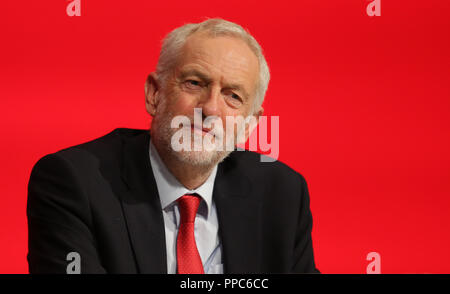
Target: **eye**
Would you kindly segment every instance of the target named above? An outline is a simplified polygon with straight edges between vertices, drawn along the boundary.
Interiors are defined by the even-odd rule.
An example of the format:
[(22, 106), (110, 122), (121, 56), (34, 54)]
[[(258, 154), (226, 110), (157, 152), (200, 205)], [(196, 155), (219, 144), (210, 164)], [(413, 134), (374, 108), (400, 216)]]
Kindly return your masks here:
[(237, 94), (230, 91), (231, 92), (225, 93), (226, 100), (229, 105), (234, 108), (236, 108), (240, 107), (243, 103), (243, 101), (241, 97)]
[(199, 89), (197, 88), (201, 87), (201, 82), (196, 80), (186, 80), (184, 83), (187, 88), (192, 89)]
[(226, 90), (225, 95), (233, 100), (240, 101), (242, 101), (241, 97), (237, 94), (233, 92), (229, 91), (227, 91)]
[(231, 97), (238, 100), (241, 100), (240, 96), (234, 93), (233, 94), (232, 92)]

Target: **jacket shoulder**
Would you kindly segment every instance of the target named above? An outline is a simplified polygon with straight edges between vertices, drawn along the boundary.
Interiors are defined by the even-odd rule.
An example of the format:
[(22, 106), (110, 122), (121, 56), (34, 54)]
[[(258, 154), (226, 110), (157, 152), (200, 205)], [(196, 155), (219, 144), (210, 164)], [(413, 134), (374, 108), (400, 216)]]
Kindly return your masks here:
[(135, 137), (141, 135), (148, 134), (148, 130), (133, 129), (121, 128), (117, 128), (109, 133), (100, 137), (87, 142), (63, 149), (57, 152), (62, 153), (66, 153), (78, 149), (94, 152), (108, 152), (108, 150), (112, 150), (120, 148), (122, 145), (124, 140)]
[(32, 170), (34, 170), (40, 167), (46, 162), (52, 162), (58, 158), (68, 162), (73, 166), (84, 168), (101, 165), (109, 166), (117, 164), (121, 159), (124, 142), (127, 139), (148, 134), (148, 130), (131, 129), (123, 128), (118, 128), (105, 135), (87, 142), (83, 143), (63, 149), (54, 153), (48, 154), (39, 159)]

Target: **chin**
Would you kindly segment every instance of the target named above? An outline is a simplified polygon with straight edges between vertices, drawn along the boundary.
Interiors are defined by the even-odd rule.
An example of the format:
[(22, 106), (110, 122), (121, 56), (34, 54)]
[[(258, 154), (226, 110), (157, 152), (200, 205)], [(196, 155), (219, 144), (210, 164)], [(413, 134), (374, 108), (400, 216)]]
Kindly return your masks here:
[(212, 167), (224, 160), (231, 152), (221, 151), (179, 151), (177, 152), (173, 151), (175, 157), (182, 163), (194, 166), (201, 167)]

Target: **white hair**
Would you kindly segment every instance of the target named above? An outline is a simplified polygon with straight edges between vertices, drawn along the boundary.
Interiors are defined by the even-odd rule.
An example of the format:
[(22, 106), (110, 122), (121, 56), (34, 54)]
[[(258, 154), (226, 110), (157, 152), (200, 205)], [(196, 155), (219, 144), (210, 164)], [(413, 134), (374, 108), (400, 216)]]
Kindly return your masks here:
[(246, 42), (246, 43), (254, 53), (258, 59), (259, 63), (259, 77), (257, 85), (255, 101), (252, 110), (253, 113), (259, 109), (263, 102), (270, 78), (269, 68), (259, 44), (249, 32), (239, 25), (219, 18), (212, 18), (196, 24), (189, 23), (175, 29), (166, 36), (163, 41), (157, 66), (156, 71), (161, 83), (165, 84), (169, 75), (176, 64), (178, 56), (188, 37), (195, 32), (207, 32), (211, 37), (224, 36), (230, 36), (238, 38)]

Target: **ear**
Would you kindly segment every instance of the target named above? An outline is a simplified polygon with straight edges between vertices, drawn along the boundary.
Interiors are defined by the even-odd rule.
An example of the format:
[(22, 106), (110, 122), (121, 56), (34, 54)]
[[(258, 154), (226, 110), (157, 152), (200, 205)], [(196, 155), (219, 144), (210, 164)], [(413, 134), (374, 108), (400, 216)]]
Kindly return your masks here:
[(253, 125), (252, 123), (246, 124), (245, 131), (245, 139), (244, 143), (246, 142), (253, 131), (257, 126), (259, 121), (259, 117), (263, 114), (264, 110), (263, 107), (260, 107), (258, 111), (253, 114), (253, 116), (255, 119)]
[(157, 79), (157, 75), (155, 73), (151, 73), (147, 78), (145, 85), (145, 99), (146, 109), (148, 113), (152, 116), (154, 116), (156, 112), (156, 109), (159, 103), (160, 91), (160, 87)]

